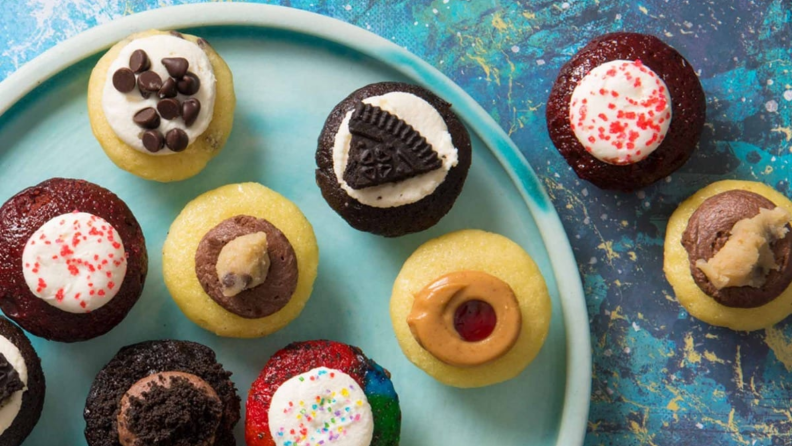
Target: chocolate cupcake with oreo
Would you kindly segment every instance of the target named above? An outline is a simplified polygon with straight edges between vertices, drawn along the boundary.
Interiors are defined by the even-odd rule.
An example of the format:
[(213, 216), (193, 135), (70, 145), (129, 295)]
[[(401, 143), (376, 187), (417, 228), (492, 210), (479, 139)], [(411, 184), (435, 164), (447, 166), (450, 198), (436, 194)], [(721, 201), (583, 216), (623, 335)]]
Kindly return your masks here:
[(101, 58), (91, 74), (88, 95), (89, 117), (94, 134), (110, 159), (121, 168), (143, 178), (163, 182), (178, 181), (196, 175), (221, 151), (232, 128), (235, 99), (232, 76), (228, 66), (205, 39), (172, 31), (151, 30), (130, 36), (114, 46)]
[(423, 88), (405, 83), (384, 82), (366, 86), (354, 92), (335, 107), (328, 117), (318, 142), (316, 180), (327, 203), (354, 228), (390, 238), (425, 230), (433, 226), (450, 210), (461, 191), (471, 163), (471, 144), (467, 130), (454, 113), (450, 104)]
[(111, 192), (87, 181), (55, 178), (24, 190), (7, 201), (0, 209), (0, 293), (0, 307), (6, 315), (32, 334), (55, 341), (68, 342), (84, 341), (104, 334), (121, 322), (140, 297), (147, 273), (148, 261), (144, 236), (133, 214), (123, 201)]
[(603, 35), (593, 40), (581, 50), (561, 69), (547, 102), (546, 117), (549, 134), (555, 146), (579, 177), (605, 189), (628, 191), (639, 189), (666, 177), (683, 165), (697, 146), (705, 122), (706, 108), (705, 95), (695, 71), (688, 61), (675, 50), (654, 36), (621, 32)]
[(680, 303), (695, 317), (708, 323), (741, 331), (751, 331), (769, 327), (782, 320), (792, 312), (792, 203), (789, 199), (764, 184), (746, 181), (721, 181), (709, 185), (681, 204), (671, 217), (667, 228), (664, 269)]
[(164, 340), (144, 342), (124, 347), (115, 356), (96, 376), (87, 399), (84, 414), (86, 423), (85, 436), (89, 446), (187, 445), (196, 446), (235, 446), (233, 430), (240, 417), (240, 399), (228, 372), (217, 362), (214, 352), (208, 347), (189, 341)]
[(30, 342), (21, 330), (7, 319), (0, 316), (0, 445), (7, 446), (20, 446), (32, 431), (39, 419), (42, 411), (46, 389), (45, 380), (39, 359)]

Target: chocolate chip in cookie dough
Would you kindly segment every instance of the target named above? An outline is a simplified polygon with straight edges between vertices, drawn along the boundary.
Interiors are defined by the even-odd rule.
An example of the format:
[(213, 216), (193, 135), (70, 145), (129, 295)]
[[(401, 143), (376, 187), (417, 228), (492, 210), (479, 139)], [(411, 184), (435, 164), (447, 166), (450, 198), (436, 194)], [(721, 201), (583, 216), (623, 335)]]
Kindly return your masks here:
[(144, 148), (150, 152), (154, 153), (159, 152), (163, 148), (164, 144), (164, 138), (161, 132), (157, 130), (148, 130), (142, 134), (142, 141)]
[(208, 41), (202, 38), (198, 38), (197, 41), (197, 43), (201, 48), (208, 47), (212, 46), (208, 43)]
[(165, 143), (169, 149), (175, 152), (180, 152), (185, 150), (189, 142), (189, 139), (186, 133), (182, 130), (178, 128), (175, 128), (168, 131), (165, 138)]
[(182, 106), (177, 99), (173, 98), (167, 98), (159, 101), (157, 105), (157, 110), (162, 118), (169, 120), (175, 119), (181, 115)]
[(178, 91), (177, 93), (176, 81), (172, 78), (168, 78), (163, 82), (163, 86), (158, 92), (158, 96), (160, 99), (169, 98), (176, 98)]
[(160, 118), (156, 110), (152, 107), (148, 107), (138, 111), (133, 117), (133, 121), (139, 126), (148, 129), (155, 129), (159, 127), (160, 123)]
[(112, 79), (113, 85), (117, 91), (123, 93), (127, 93), (132, 91), (135, 87), (136, 80), (135, 75), (133, 71), (127, 68), (119, 68), (113, 75)]
[(187, 72), (177, 83), (177, 88), (180, 93), (186, 95), (192, 95), (198, 92), (200, 85), (200, 80), (195, 74), (191, 72)]
[(182, 107), (182, 114), (186, 127), (190, 127), (194, 123), (198, 116), (201, 109), (201, 105), (199, 100), (194, 98), (189, 98), (183, 102)]
[(180, 79), (186, 75), (189, 66), (189, 62), (185, 58), (179, 57), (174, 57), (170, 58), (163, 58), (161, 62), (168, 72), (170, 76), (176, 79)]
[(16, 392), (23, 389), (24, 385), (20, 379), (18, 373), (1, 352), (0, 354), (0, 407), (4, 404), (9, 397)]
[(163, 87), (163, 83), (161, 78), (156, 72), (150, 71), (145, 71), (138, 76), (138, 85), (141, 90), (149, 92), (157, 92)]
[(130, 57), (129, 62), (129, 66), (131, 70), (135, 73), (142, 73), (150, 68), (150, 61), (147, 54), (144, 50), (138, 49), (133, 52)]
[(432, 147), (421, 134), (408, 124), (399, 118), (378, 107), (360, 102), (356, 107), (349, 121), (349, 128), (352, 138), (350, 142), (349, 161), (342, 178), (354, 189), (359, 189), (402, 181), (442, 167), (442, 162)]
[(180, 32), (173, 30), (172, 30), (168, 33), (175, 37), (179, 38), (184, 39), (184, 37)]

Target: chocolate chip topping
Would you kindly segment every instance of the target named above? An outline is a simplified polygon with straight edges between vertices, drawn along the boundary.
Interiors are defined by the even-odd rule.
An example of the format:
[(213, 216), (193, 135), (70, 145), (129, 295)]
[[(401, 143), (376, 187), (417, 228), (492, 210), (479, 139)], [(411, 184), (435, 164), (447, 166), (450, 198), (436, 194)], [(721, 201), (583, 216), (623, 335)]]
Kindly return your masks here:
[(738, 308), (753, 308), (762, 306), (778, 297), (792, 282), (792, 231), (787, 233), (786, 237), (771, 244), (778, 270), (771, 270), (766, 277), (765, 285), (758, 288), (748, 286), (723, 288), (719, 290), (711, 283), (703, 272), (694, 265), (699, 258), (708, 261), (727, 243), (734, 224), (743, 219), (756, 217), (762, 208), (772, 210), (777, 206), (765, 197), (745, 190), (732, 190), (711, 197), (704, 201), (691, 216), (681, 242), (687, 251), (692, 275), (699, 288), (722, 305)]
[[(240, 215), (226, 220), (217, 225), (204, 236), (199, 245), (195, 256), (196, 274), (205, 292), (217, 303), (230, 312), (245, 318), (259, 318), (271, 315), (282, 309), (290, 300), (297, 286), (298, 272), (296, 257), (293, 248), (285, 235), (268, 221), (249, 216)], [(267, 236), (269, 256), (271, 263), (266, 280), (260, 285), (251, 289), (245, 290), (234, 296), (229, 297), (223, 296), (221, 280), (217, 275), (216, 266), (219, 255), (226, 244), (238, 237), (256, 232), (265, 232)]]
[(181, 110), (182, 106), (177, 99), (171, 98), (167, 98), (159, 101), (157, 105), (157, 110), (162, 118), (169, 120), (175, 119), (181, 115)]
[(141, 85), (139, 81), (139, 79), (137, 83), (138, 90), (140, 94), (144, 99), (148, 99), (151, 95), (153, 93), (144, 90)]
[(173, 57), (171, 58), (163, 58), (161, 62), (171, 77), (176, 79), (180, 79), (186, 75), (189, 66), (189, 62), (185, 58), (179, 57)]
[(185, 125), (186, 127), (190, 127), (194, 123), (198, 116), (201, 109), (201, 105), (199, 99), (191, 98), (184, 101), (182, 105), (181, 113), (184, 119)]
[(128, 399), (128, 405), (125, 409), (122, 423), (132, 438), (128, 445), (167, 446), (209, 446), (213, 444), (215, 435), (222, 416), (223, 406), (216, 393), (211, 395), (185, 377), (175, 376), (167, 378), (168, 383), (152, 380), (147, 390), (138, 397), (133, 396)]
[(160, 123), (160, 118), (156, 110), (152, 107), (148, 107), (138, 111), (133, 117), (133, 121), (139, 126), (143, 128), (150, 129), (155, 129), (159, 127)]
[(161, 132), (157, 130), (148, 130), (142, 134), (142, 141), (144, 148), (150, 152), (155, 153), (159, 151), (163, 148), (164, 144), (164, 138)]
[(10, 396), (16, 392), (24, 388), (24, 384), (21, 380), (17, 372), (4, 355), (0, 352), (0, 407), (2, 407)]
[(178, 92), (184, 95), (192, 95), (198, 92), (200, 85), (200, 80), (195, 74), (191, 72), (187, 72), (177, 83), (177, 88)]
[(163, 86), (158, 92), (158, 96), (160, 99), (167, 98), (175, 98), (178, 92), (177, 91), (176, 81), (172, 78), (168, 78), (163, 82)]
[(145, 71), (138, 76), (138, 82), (139, 88), (145, 91), (150, 92), (157, 92), (161, 89), (163, 85), (162, 80), (159, 75), (155, 72), (151, 71)]
[(356, 107), (349, 121), (349, 128), (352, 138), (350, 142), (349, 159), (343, 178), (353, 189), (359, 189), (402, 181), (442, 167), (442, 162), (435, 151), (422, 135), (401, 119), (375, 106), (359, 102)]
[(165, 139), (165, 143), (169, 149), (175, 152), (180, 152), (186, 149), (189, 143), (188, 135), (181, 129), (177, 128), (173, 128), (166, 133)]
[(129, 66), (131, 70), (135, 73), (140, 73), (145, 71), (150, 68), (150, 61), (146, 52), (142, 49), (138, 49), (133, 52), (130, 57), (129, 62)]
[(122, 93), (127, 93), (132, 91), (135, 87), (136, 80), (135, 75), (133, 71), (127, 68), (120, 68), (113, 74), (112, 81), (113, 85), (115, 89)]

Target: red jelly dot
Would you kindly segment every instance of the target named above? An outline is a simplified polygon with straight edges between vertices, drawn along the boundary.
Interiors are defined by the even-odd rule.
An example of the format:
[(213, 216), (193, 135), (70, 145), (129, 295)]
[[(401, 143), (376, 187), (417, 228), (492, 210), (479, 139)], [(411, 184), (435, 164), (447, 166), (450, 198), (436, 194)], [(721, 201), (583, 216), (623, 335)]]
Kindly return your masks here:
[(465, 341), (470, 342), (477, 342), (486, 339), (493, 331), (497, 322), (497, 318), (494, 310), (492, 306), (484, 301), (476, 300), (470, 300), (458, 307), (454, 316), (454, 326), (456, 330)]

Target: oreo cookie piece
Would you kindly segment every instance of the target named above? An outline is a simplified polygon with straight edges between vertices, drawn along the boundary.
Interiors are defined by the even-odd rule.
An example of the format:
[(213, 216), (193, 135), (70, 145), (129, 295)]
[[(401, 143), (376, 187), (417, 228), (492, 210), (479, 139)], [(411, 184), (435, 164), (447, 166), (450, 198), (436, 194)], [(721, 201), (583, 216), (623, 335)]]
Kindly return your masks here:
[(116, 355), (97, 375), (89, 392), (84, 412), (86, 424), (85, 437), (89, 446), (114, 446), (140, 444), (185, 444), (205, 446), (234, 446), (233, 428), (240, 419), (240, 399), (228, 372), (217, 362), (214, 352), (208, 347), (189, 341), (164, 340), (143, 342), (122, 348)]
[(54, 341), (73, 342), (91, 339), (107, 332), (123, 320), (141, 295), (147, 272), (148, 262), (144, 236), (136, 219), (124, 202), (110, 191), (87, 181), (55, 178), (24, 190), (7, 201), (0, 209), (0, 307), (6, 315), (32, 334)]
[(335, 107), (327, 119), (318, 141), (316, 180), (327, 203), (354, 228), (390, 238), (425, 230), (433, 226), (450, 210), (463, 187), (471, 162), (471, 145), (468, 132), (447, 103), (426, 89), (405, 83), (385, 82), (368, 85), (354, 92)]
[(40, 360), (26, 336), (19, 328), (4, 317), (0, 317), (0, 354), (2, 358), (0, 362), (0, 414), (3, 420), (7, 420), (10, 424), (3, 430), (4, 423), (0, 428), (0, 446), (20, 446), (31, 432), (39, 420), (43, 406), (46, 388), (44, 375), (41, 366)]
[(546, 112), (548, 131), (555, 146), (581, 179), (587, 180), (601, 188), (625, 191), (640, 189), (671, 174), (687, 161), (698, 143), (706, 117), (706, 102), (704, 92), (693, 68), (678, 52), (654, 36), (620, 32), (603, 35), (594, 39), (562, 67), (548, 100)]

